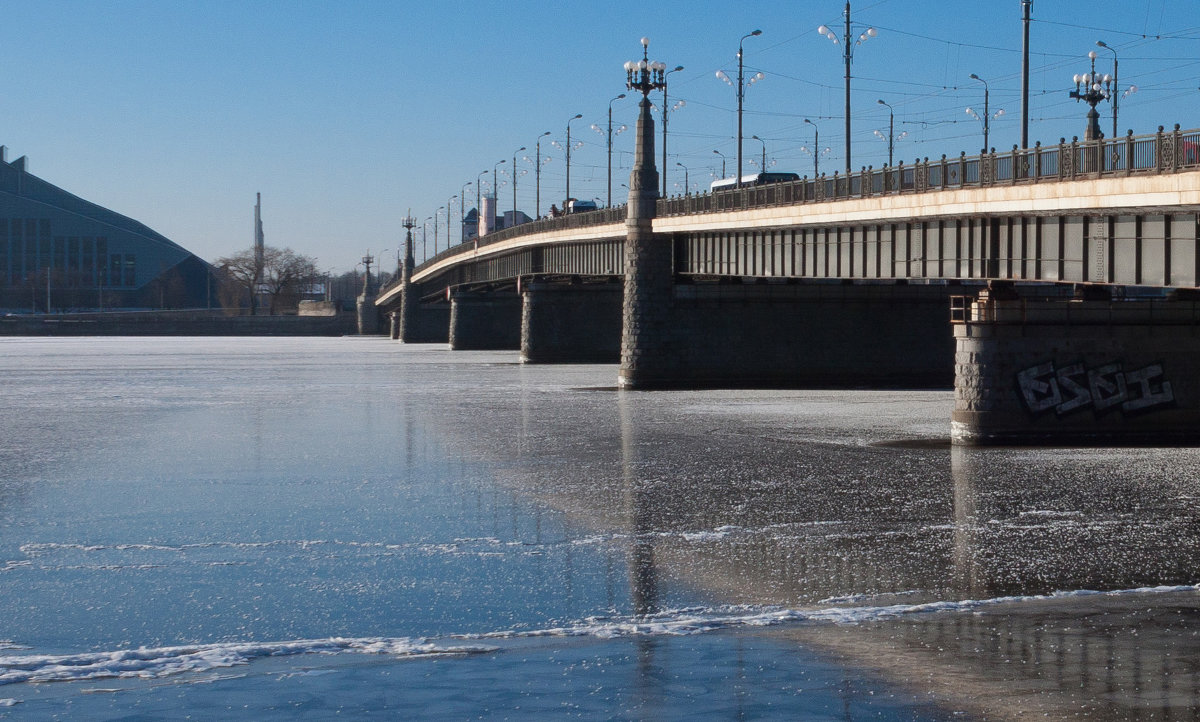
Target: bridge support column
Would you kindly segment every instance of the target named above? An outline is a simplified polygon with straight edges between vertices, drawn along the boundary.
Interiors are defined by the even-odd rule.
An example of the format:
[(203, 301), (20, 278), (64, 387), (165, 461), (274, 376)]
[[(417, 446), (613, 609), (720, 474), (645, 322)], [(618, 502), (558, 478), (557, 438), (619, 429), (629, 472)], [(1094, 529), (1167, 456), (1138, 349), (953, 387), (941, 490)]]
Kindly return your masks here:
[(675, 350), (672, 320), (674, 269), (672, 238), (668, 235), (655, 235), (652, 229), (658, 195), (658, 173), (654, 164), (654, 127), (646, 89), (639, 87), (644, 93), (637, 125), (636, 153), (629, 186), (624, 266), (625, 272), (622, 315), (621, 359), (618, 381), (620, 387), (635, 389), (661, 388), (679, 385), (681, 366)]
[(390, 338), (397, 341), (400, 337), (400, 314), (396, 310), (388, 313), (390, 332)]
[(956, 346), (955, 402), (951, 433), (954, 443), (965, 445), (1025, 443), (1155, 443), (1200, 438), (1200, 307), (1192, 301), (1152, 300), (1125, 301), (997, 299), (985, 292), (962, 307), (954, 327)]
[(452, 350), (519, 350), (521, 346), (521, 324), (522, 304), (520, 296), (513, 293), (478, 293), (456, 292), (452, 294), (449, 327), (449, 343)]
[(397, 315), (397, 338), (403, 343), (446, 343), (449, 337), (450, 307), (444, 304), (421, 304), (418, 287), (414, 284), (406, 282), (401, 291), (400, 309)]
[(614, 363), (620, 360), (622, 325), (622, 286), (616, 283), (594, 284), (571, 284), (533, 283), (524, 289), (521, 324), (521, 361), (527, 363)]
[(380, 319), (379, 311), (375, 304), (375, 295), (371, 293), (365, 293), (357, 297), (357, 330), (360, 335), (371, 335), (379, 333)]

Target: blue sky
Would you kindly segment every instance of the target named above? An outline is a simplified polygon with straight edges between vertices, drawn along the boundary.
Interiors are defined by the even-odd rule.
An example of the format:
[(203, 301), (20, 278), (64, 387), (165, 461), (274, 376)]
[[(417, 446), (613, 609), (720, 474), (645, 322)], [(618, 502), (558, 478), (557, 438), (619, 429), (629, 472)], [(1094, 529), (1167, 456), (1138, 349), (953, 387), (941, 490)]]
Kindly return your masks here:
[[(582, 114), (572, 125), (571, 191), (575, 197), (606, 199), (606, 141), (589, 126), (606, 124), (609, 100), (625, 90), (624, 61), (640, 57), (639, 37), (650, 37), (650, 58), (686, 68), (670, 76), (669, 100), (686, 102), (669, 117), (668, 192), (683, 193), (683, 163), (693, 188), (706, 188), (725, 153), (730, 176), (736, 152), (736, 92), (714, 76), (718, 69), (735, 75), (738, 38), (757, 28), (764, 34), (745, 40), (747, 74), (761, 71), (765, 78), (746, 90), (744, 158), (761, 158), (764, 139), (770, 169), (812, 174), (812, 120), (820, 127), (821, 171), (843, 168), (843, 67), (841, 49), (815, 31), (823, 23), (842, 33), (843, 0), (772, 2), (658, 2), (612, 9), (585, 3), (253, 0), (68, 2), (43, 0), (8, 4), (0, 63), (8, 87), (3, 142), (11, 159), (27, 154), (34, 173), (75, 194), (136, 218), (210, 261), (251, 244), (254, 194), (261, 191), (266, 241), (317, 257), (322, 269), (347, 270), (368, 250), (394, 259), (408, 208), (420, 222), (469, 184), (467, 208), (474, 206), (475, 179), (503, 158), (506, 171), (518, 147), (518, 207), (533, 215), (532, 147), (540, 133), (562, 144), (569, 117)], [(878, 35), (855, 48), (852, 74), (853, 164), (881, 166), (887, 160), (885, 99), (896, 111), (896, 160), (975, 152), (982, 144), (982, 124), (964, 111), (982, 106), (983, 86), (967, 77), (973, 72), (990, 83), (990, 111), (1006, 110), (991, 126), (991, 146), (1009, 149), (1020, 134), (1020, 1), (860, 0), (851, 5), (855, 30), (877, 27)], [(1200, 126), (1200, 1), (1075, 2), (1033, 1), (1030, 138), (1048, 144), (1083, 133), (1087, 107), (1069, 98), (1073, 74), (1088, 70), (1087, 52), (1099, 49), (1098, 71), (1111, 72), (1111, 54), (1094, 46), (1102, 38), (1120, 55), (1120, 88), (1139, 87), (1120, 102), (1120, 132), (1151, 133), (1160, 125)], [(636, 106), (633, 97), (613, 102), (614, 124), (631, 126), (614, 140), (613, 200), (626, 194)], [(564, 151), (544, 142), (541, 211), (564, 196)], [(511, 177), (500, 174), (500, 206), (512, 207)], [(1111, 132), (1110, 107), (1103, 104), (1101, 127)], [(439, 240), (444, 244), (446, 217), (441, 211)], [(457, 226), (459, 199), (449, 202)]]

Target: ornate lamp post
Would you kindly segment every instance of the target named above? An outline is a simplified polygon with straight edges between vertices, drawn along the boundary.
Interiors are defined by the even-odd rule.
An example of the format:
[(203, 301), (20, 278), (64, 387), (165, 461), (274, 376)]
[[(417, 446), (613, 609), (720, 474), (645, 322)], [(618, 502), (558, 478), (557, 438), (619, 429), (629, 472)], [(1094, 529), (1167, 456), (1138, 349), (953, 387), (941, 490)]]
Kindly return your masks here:
[(680, 65), (670, 70), (665, 72), (662, 90), (663, 94), (662, 121), (662, 184), (663, 189), (662, 196), (666, 197), (666, 185), (667, 181), (666, 177), (667, 157), (667, 129), (669, 112), (682, 108), (686, 105), (685, 101), (679, 100), (674, 107), (668, 107), (666, 76), (674, 72), (683, 70), (684, 66)]
[(1004, 110), (1000, 109), (993, 115), (990, 114), (989, 107), (989, 90), (987, 82), (972, 72), (969, 77), (982, 83), (985, 87), (984, 104), (984, 110), (982, 119), (975, 110), (969, 107), (966, 109), (966, 113), (971, 116), (981, 120), (983, 124), (984, 145), (983, 150), (984, 155), (990, 151), (989, 139), (990, 125), (990, 120), (1004, 115)]
[(1112, 83), (1112, 79), (1110, 75), (1096, 73), (1095, 68), (1096, 51), (1090, 51), (1088, 55), (1091, 65), (1090, 72), (1083, 74), (1077, 74), (1072, 77), (1077, 88), (1069, 93), (1069, 97), (1087, 102), (1090, 106), (1087, 128), (1085, 134), (1085, 140), (1089, 141), (1104, 138), (1099, 126), (1099, 114), (1096, 108), (1097, 104), (1110, 97)]
[[(845, 117), (845, 170), (848, 175), (851, 171), (851, 120), (850, 101), (851, 79), (851, 65), (854, 49), (851, 44), (852, 35), (851, 14), (851, 5), (847, 0), (844, 11), (844, 33), (842, 42), (845, 67), (844, 79), (845, 87), (844, 113)], [(874, 27), (869, 27), (860, 34), (854, 45), (857, 46), (878, 35), (878, 31)], [(835, 45), (839, 42), (837, 37), (825, 24), (818, 27), (817, 32), (832, 41)]]
[[(612, 124), (612, 103), (618, 100), (623, 99), (627, 96), (623, 92), (609, 101), (608, 108), (607, 143), (607, 160), (608, 164), (607, 179), (607, 203), (608, 207), (612, 206), (611, 192), (612, 160), (612, 147), (614, 134)], [(598, 125), (592, 124), (592, 129), (598, 132), (605, 133)], [(621, 125), (616, 133), (618, 134), (626, 129), (626, 125)]]
[[(737, 105), (737, 176), (735, 180), (735, 187), (741, 188), (742, 162), (743, 116), (744, 95), (745, 87), (756, 82), (764, 77), (761, 72), (756, 73), (750, 80), (748, 84), (744, 81), (743, 68), (743, 43), (746, 38), (761, 35), (762, 31), (757, 29), (739, 39), (738, 62), (738, 73), (736, 89)], [(733, 84), (723, 70), (717, 70), (716, 76), (728, 84)]]

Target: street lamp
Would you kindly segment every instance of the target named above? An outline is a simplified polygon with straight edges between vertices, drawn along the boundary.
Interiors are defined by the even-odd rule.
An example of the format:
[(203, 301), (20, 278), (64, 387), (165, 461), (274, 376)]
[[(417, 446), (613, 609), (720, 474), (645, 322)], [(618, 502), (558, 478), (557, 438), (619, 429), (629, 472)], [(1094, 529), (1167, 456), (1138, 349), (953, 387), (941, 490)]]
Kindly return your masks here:
[[(845, 169), (848, 175), (851, 171), (851, 124), (850, 101), (851, 79), (851, 63), (854, 49), (851, 45), (852, 28), (851, 23), (851, 5), (847, 0), (844, 11), (844, 33), (842, 42), (845, 67), (844, 79), (845, 87), (844, 113), (845, 117)], [(854, 45), (857, 46), (878, 35), (878, 31), (874, 27), (869, 27), (860, 34)], [(836, 46), (839, 42), (837, 37), (825, 24), (818, 27), (817, 32), (832, 41)]]
[[(613, 131), (612, 124), (612, 103), (618, 100), (623, 99), (627, 96), (623, 93), (610, 100), (608, 106), (607, 145), (607, 160), (608, 164), (607, 177), (607, 191), (608, 195), (607, 202), (608, 207), (612, 207), (611, 194), (612, 156)], [(592, 129), (598, 132), (605, 133), (598, 125), (592, 124)], [(621, 125), (616, 134), (618, 134), (626, 129), (626, 125)]]
[(513, 212), (512, 221), (513, 225), (517, 225), (517, 171), (516, 154), (525, 151), (527, 147), (523, 146), (514, 151), (511, 166), (512, 170), (513, 200)]
[(1091, 107), (1088, 116), (1088, 124), (1085, 134), (1085, 140), (1091, 141), (1103, 138), (1098, 122), (1099, 115), (1096, 106), (1101, 101), (1110, 98), (1112, 82), (1112, 77), (1106, 74), (1098, 74), (1095, 70), (1095, 61), (1097, 54), (1094, 50), (1087, 53), (1091, 63), (1090, 73), (1073, 75), (1077, 90), (1070, 92), (1069, 97), (1087, 102)]
[[(439, 213), (447, 207), (443, 206), (436, 209), (433, 217), (434, 219), (434, 252), (436, 256), (438, 252), (438, 222), (437, 218)], [(449, 212), (447, 209), (447, 221), (449, 221)]]
[[(893, 164), (893, 160), (894, 140), (901, 139), (907, 135), (907, 131), (902, 132), (898, 138), (894, 134), (894, 111), (891, 105), (880, 98), (876, 103), (886, 106), (889, 110), (889, 127), (888, 134), (886, 138), (888, 142), (888, 165), (890, 168)], [(878, 129), (874, 132), (878, 137), (883, 138), (882, 134)]]
[[(477, 196), (476, 213), (477, 211), (476, 229), (478, 228), (479, 221), (482, 217), (481, 197), (480, 190), (480, 179), (487, 173), (486, 168), (477, 175), (476, 186)], [(478, 230), (476, 231), (476, 237), (478, 234)]]
[(715, 149), (711, 152), (720, 156), (722, 161), (721, 178), (725, 178), (726, 168), (726, 158), (723, 153)]
[(684, 66), (680, 65), (670, 70), (665, 72), (662, 87), (663, 96), (662, 119), (662, 169), (662, 184), (663, 190), (662, 195), (666, 197), (666, 191), (667, 175), (666, 171), (667, 163), (667, 130), (669, 110), (672, 111), (683, 107), (687, 104), (682, 100), (678, 101), (675, 106), (668, 109), (667, 86), (666, 76), (671, 73), (683, 70)]
[(1118, 100), (1138, 91), (1137, 85), (1130, 85), (1123, 93), (1119, 92), (1118, 77), (1118, 62), (1116, 50), (1099, 39), (1097, 46), (1105, 48), (1113, 53), (1114, 57), (1113, 62), (1112, 87), (1111, 102), (1112, 106), (1113, 126), (1112, 136), (1115, 140), (1118, 134)]
[(685, 172), (684, 194), (687, 195), (689, 192), (689, 168), (685, 165), (680, 162), (677, 162), (676, 165), (683, 168)]
[(808, 153), (813, 156), (814, 164), (814, 179), (819, 177), (819, 156), (830, 154), (831, 148), (827, 147), (823, 149), (820, 148), (819, 139), (819, 126), (814, 122), (809, 119), (805, 118), (804, 122), (813, 126), (815, 135), (813, 147), (802, 146), (800, 150)]
[(465, 224), (465, 197), (467, 190), (472, 183), (468, 181), (461, 187), (459, 196), (460, 202), (460, 243), (465, 242), (466, 239), (463, 227)]
[[(535, 169), (535, 219), (540, 217), (540, 169), (543, 164), (543, 161), (540, 155), (540, 139), (551, 134), (550, 130), (538, 135), (535, 145), (535, 155), (533, 161)], [(550, 161), (548, 156), (546, 162)]]
[(989, 90), (987, 82), (972, 72), (969, 77), (982, 83), (985, 87), (984, 106), (984, 112), (982, 118), (970, 107), (966, 108), (966, 113), (971, 116), (982, 120), (983, 126), (984, 141), (983, 154), (989, 153), (990, 148), (989, 142), (990, 120), (1001, 116), (1005, 113), (1003, 109), (998, 110), (994, 116), (989, 114)]
[(423, 221), (422, 228), (422, 262), (428, 261), (428, 253), (427, 236), (428, 222), (434, 218), (428, 217)]
[[(457, 194), (449, 198), (445, 207), (447, 215), (447, 232), (446, 249), (448, 250), (452, 242), (452, 236), (450, 219), (452, 212), (452, 201), (458, 198)], [(461, 217), (461, 210), (460, 212), (460, 219)]]
[(564, 202), (564, 213), (567, 209), (566, 206), (570, 201), (570, 163), (571, 151), (570, 124), (573, 120), (582, 118), (582, 114), (577, 114), (569, 119), (566, 124), (566, 147), (565, 151), (566, 165), (566, 199)]
[(762, 160), (760, 170), (760, 172), (766, 172), (766, 152), (765, 141), (756, 135), (752, 135), (752, 139), (757, 140), (762, 144)]
[[(735, 187), (741, 188), (742, 162), (743, 115), (744, 93), (746, 85), (743, 73), (743, 43), (746, 38), (761, 35), (762, 31), (757, 29), (739, 39), (738, 62), (738, 75), (736, 88), (737, 108), (737, 176), (735, 180)], [(733, 84), (723, 70), (718, 70), (715, 76), (729, 84)], [(751, 79), (749, 84), (753, 84), (764, 77), (762, 73), (758, 72)]]

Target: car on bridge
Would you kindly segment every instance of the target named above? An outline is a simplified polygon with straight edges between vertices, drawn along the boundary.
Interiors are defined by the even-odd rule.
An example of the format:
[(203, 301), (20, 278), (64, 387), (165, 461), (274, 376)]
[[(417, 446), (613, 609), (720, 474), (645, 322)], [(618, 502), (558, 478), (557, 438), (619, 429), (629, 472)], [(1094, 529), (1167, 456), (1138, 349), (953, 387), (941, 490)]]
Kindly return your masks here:
[(592, 200), (583, 200), (569, 199), (566, 207), (568, 213), (575, 213), (593, 211), (598, 210), (598, 206), (596, 202)]

